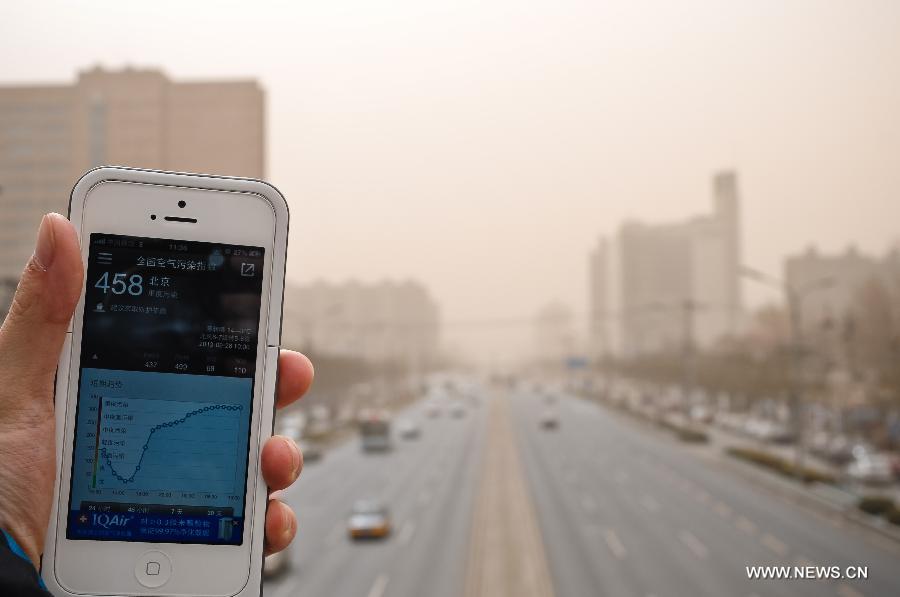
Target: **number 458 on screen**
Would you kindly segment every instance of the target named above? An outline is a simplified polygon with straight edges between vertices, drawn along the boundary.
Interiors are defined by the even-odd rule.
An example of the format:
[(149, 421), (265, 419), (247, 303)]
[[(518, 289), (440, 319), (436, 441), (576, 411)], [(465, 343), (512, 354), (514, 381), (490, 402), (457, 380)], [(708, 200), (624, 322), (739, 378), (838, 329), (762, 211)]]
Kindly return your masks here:
[(94, 287), (102, 290), (105, 295), (108, 291), (119, 296), (127, 293), (133, 296), (140, 296), (143, 291), (143, 277), (139, 274), (133, 274), (129, 276), (127, 273), (112, 273), (112, 282), (110, 282), (110, 272), (104, 272), (95, 283)]

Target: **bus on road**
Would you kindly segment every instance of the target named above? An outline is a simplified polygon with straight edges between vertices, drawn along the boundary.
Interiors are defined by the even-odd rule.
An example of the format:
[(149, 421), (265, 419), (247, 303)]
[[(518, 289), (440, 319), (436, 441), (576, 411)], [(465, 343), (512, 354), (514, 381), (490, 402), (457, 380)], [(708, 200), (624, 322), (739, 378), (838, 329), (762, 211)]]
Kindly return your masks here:
[(383, 452), (388, 451), (392, 448), (390, 420), (385, 417), (381, 417), (364, 420), (359, 425), (361, 440), (361, 447), (364, 452)]

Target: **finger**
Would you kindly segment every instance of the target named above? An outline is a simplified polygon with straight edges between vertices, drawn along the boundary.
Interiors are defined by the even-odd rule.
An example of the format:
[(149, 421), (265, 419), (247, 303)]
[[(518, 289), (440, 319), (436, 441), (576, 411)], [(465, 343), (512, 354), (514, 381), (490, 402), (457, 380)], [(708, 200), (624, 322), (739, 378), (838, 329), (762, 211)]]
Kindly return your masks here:
[(81, 253), (75, 229), (62, 215), (51, 213), (44, 216), (40, 226), (35, 251), (24, 270), (7, 316), (0, 330), (0, 354), (4, 355), (3, 365), (14, 368), (18, 377), (27, 383), (36, 383), (38, 388), (43, 389), (52, 382), (63, 339), (80, 293), (83, 276)]
[(265, 525), (265, 556), (285, 549), (293, 539), (296, 533), (297, 525), (296, 516), (291, 508), (277, 499), (269, 499)]
[(281, 350), (279, 360), (277, 402), (278, 408), (282, 408), (294, 402), (307, 392), (312, 383), (314, 375), (313, 365), (305, 355), (291, 350)]
[(273, 490), (279, 490), (289, 487), (299, 476), (302, 470), (303, 460), (301, 452), (293, 440), (282, 436), (273, 436), (265, 443), (261, 457), (261, 468), (264, 480), (269, 488)]

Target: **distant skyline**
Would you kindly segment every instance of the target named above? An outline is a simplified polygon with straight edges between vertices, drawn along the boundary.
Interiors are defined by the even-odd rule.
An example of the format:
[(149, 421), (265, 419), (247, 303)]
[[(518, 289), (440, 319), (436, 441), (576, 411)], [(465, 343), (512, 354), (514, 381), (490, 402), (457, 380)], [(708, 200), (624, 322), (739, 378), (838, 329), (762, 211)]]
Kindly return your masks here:
[[(900, 236), (900, 4), (891, 1), (629, 2), (458, 2), (337, 0), (307, 5), (275, 3), (157, 2), (152, 7), (105, 1), (76, 6), (61, 1), (6, 5), (0, 29), (0, 54), (18, 57), (0, 66), (0, 84), (72, 81), (77, 71), (96, 65), (159, 68), (178, 79), (257, 78), (268, 93), (268, 178), (289, 197), (293, 215), (289, 277), (295, 281), (416, 277), (432, 290), (447, 321), (533, 315), (550, 300), (562, 300), (580, 314), (586, 311), (588, 254), (601, 234), (611, 235), (627, 217), (656, 223), (706, 211), (713, 171), (734, 168), (740, 177), (745, 261), (779, 275), (784, 257), (814, 244), (824, 252), (842, 251), (851, 243), (868, 252), (882, 255)], [(476, 340), (480, 333), (468, 330), (452, 342), (502, 360), (505, 343)], [(776, 298), (769, 290), (744, 284), (749, 306)]]

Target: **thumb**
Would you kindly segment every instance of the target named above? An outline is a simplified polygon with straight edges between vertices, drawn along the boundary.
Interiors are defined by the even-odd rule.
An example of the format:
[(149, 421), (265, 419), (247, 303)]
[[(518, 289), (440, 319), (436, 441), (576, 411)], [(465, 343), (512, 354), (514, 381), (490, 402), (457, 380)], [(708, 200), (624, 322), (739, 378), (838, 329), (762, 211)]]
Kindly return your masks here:
[(80, 294), (83, 275), (83, 266), (76, 231), (67, 219), (57, 213), (48, 213), (41, 221), (34, 253), (24, 270), (8, 313), (0, 331), (0, 367), (28, 384), (31, 390), (51, 388), (62, 343), (69, 322)]

